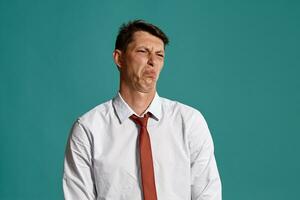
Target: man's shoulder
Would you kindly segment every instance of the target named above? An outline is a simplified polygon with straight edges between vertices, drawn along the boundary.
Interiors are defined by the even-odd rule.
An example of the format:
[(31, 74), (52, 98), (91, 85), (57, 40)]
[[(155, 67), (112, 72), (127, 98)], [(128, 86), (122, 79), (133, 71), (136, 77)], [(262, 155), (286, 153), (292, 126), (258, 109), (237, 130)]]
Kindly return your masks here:
[(191, 106), (176, 100), (168, 99), (170, 98), (160, 97), (161, 99), (162, 106), (167, 110), (179, 113), (179, 114), (188, 115), (198, 115), (202, 116), (201, 112), (197, 109)]
[(97, 121), (100, 119), (105, 119), (107, 115), (111, 112), (111, 109), (113, 109), (112, 103), (112, 99), (105, 102), (99, 104), (86, 112), (79, 117), (78, 116), (78, 121), (83, 124), (87, 124), (92, 123), (95, 121)]
[(175, 100), (171, 100), (166, 98), (161, 98), (162, 106), (164, 110), (168, 115), (168, 116), (172, 116), (180, 120), (185, 124), (186, 128), (196, 127), (200, 128), (201, 126), (204, 130), (208, 129), (206, 120), (202, 114), (198, 109), (186, 104), (180, 102)]

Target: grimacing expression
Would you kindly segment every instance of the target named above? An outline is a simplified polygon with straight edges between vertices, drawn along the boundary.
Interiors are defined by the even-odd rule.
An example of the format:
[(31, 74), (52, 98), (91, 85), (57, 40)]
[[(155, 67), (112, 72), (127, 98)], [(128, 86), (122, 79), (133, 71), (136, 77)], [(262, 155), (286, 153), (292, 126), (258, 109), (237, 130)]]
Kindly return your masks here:
[(150, 34), (150, 33), (143, 31), (138, 31), (134, 33), (132, 42), (129, 43), (125, 52), (121, 52), (121, 61), (119, 67), (121, 75), (121, 81), (122, 81), (133, 90), (145, 93), (156, 91), (156, 83), (158, 79), (164, 63), (164, 45), (163, 41), (159, 38)]

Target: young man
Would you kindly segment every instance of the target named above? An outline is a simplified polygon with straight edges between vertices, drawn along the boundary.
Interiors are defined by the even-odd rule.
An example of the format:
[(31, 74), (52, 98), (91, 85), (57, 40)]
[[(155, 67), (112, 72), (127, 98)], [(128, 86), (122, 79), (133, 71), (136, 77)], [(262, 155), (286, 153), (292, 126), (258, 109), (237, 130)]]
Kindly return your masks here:
[(156, 89), (156, 84), (164, 63), (165, 47), (168, 43), (168, 38), (158, 27), (141, 20), (136, 20), (123, 25), (118, 33), (113, 57), (120, 73), (120, 85), (119, 92), (115, 98), (96, 107), (79, 118), (73, 126), (67, 145), (64, 167), (63, 188), (66, 200), (158, 200), (221, 200), (221, 183), (214, 155), (213, 141), (206, 123), (200, 112), (188, 106), (158, 96)]

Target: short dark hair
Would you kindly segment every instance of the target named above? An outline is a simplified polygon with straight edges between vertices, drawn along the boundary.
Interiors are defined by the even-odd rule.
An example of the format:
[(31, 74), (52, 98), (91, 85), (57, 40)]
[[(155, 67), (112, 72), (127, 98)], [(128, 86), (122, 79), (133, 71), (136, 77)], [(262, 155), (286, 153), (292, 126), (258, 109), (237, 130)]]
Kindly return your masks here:
[(165, 47), (169, 42), (169, 40), (165, 33), (160, 29), (156, 26), (145, 21), (140, 19), (138, 20), (130, 21), (127, 23), (122, 24), (119, 30), (118, 35), (116, 39), (115, 45), (115, 49), (118, 49), (122, 51), (126, 51), (127, 47), (130, 42), (132, 42), (134, 33), (138, 31), (144, 31), (150, 33), (150, 34), (159, 38), (163, 41)]

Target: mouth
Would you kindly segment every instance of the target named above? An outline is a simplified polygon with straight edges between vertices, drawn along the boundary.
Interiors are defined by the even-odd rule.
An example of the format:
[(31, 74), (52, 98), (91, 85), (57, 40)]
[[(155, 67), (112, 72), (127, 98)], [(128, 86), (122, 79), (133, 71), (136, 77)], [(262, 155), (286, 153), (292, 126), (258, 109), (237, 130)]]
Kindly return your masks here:
[(154, 71), (146, 71), (144, 74), (145, 77), (149, 78), (156, 79), (156, 72)]

